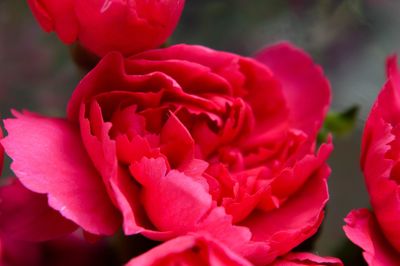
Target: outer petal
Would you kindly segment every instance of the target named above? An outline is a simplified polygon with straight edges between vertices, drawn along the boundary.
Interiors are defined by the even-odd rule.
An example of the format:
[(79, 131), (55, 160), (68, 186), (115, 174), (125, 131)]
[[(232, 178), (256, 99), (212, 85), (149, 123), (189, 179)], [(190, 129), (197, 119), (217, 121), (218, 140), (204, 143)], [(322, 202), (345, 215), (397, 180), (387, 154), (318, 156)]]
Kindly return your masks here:
[(171, 34), (175, 27), (179, 19), (184, 6), (184, 0), (147, 1), (140, 0), (130, 1), (113, 0), (109, 1), (87, 0), (85, 1), (76, 1), (74, 13), (75, 12), (80, 25), (79, 34), (79, 41), (87, 48), (99, 56), (103, 56), (112, 51), (118, 51), (127, 56), (139, 52), (160, 46)]
[(330, 257), (320, 257), (310, 253), (289, 253), (289, 254), (275, 261), (271, 266), (343, 266), (343, 264), (339, 259)]
[[(77, 87), (74, 91), (68, 103), (67, 112), (69, 120), (78, 121), (81, 105), (87, 101), (87, 98), (92, 97), (95, 95), (112, 89), (111, 85), (112, 85), (114, 80), (115, 87), (118, 88), (120, 84), (116, 82), (120, 79), (123, 79), (124, 75), (123, 59), (121, 55), (117, 53), (111, 53), (106, 56), (99, 62), (95, 68), (91, 71), (82, 79)], [(109, 75), (105, 75), (106, 72)]]
[(230, 266), (251, 266), (251, 263), (233, 252), (229, 248), (213, 239), (205, 235), (199, 236), (188, 235), (171, 240), (128, 262), (127, 266), (144, 266), (179, 265)]
[(400, 253), (396, 252), (391, 245), (387, 241), (382, 233), (380, 228), (373, 214), (366, 209), (353, 210), (345, 219), (347, 225), (343, 228), (347, 236), (352, 242), (361, 247), (364, 251), (363, 256), (370, 266), (394, 266), (399, 264), (400, 260)]
[(389, 80), (385, 85), (372, 109), (364, 130), (362, 149), (361, 165), (364, 173), (368, 191), (370, 195), (371, 203), (380, 226), (386, 237), (396, 249), (400, 253), (400, 231), (398, 226), (400, 222), (400, 182), (399, 163), (398, 159), (400, 154), (400, 76), (394, 66), (389, 66), (389, 72), (390, 76)]
[(324, 165), (317, 171), (298, 193), (294, 195), (280, 208), (270, 212), (259, 211), (248, 217), (242, 225), (248, 227), (251, 231), (253, 235), (252, 241), (268, 243), (271, 246), (269, 254), (260, 254), (250, 249), (246, 251), (245, 257), (257, 264), (270, 263), (278, 256), (285, 254), (315, 233), (320, 225), (324, 216), (324, 208), (329, 198), (326, 179), (330, 172), (328, 167)]
[(28, 3), (33, 13), (43, 29), (47, 32), (55, 31), (61, 40), (66, 43), (69, 44), (73, 43), (78, 37), (78, 33), (79, 27), (78, 22), (74, 13), (74, 0), (28, 0)]
[(9, 134), (2, 142), (7, 153), (13, 160), (11, 167), (23, 185), (35, 192), (48, 195), (49, 205), (60, 212), (63, 216), (73, 221), (87, 231), (94, 234), (101, 234), (110, 235), (116, 231), (120, 223), (120, 217), (113, 206), (106, 192), (100, 177), (93, 167), (85, 151), (79, 135), (79, 129), (65, 120), (24, 114), (16, 114), (17, 118), (5, 120), (5, 126)]
[(0, 187), (0, 235), (7, 236), (18, 239), (40, 241), (47, 240), (59, 237), (75, 231), (77, 227), (75, 224), (61, 216), (59, 212), (49, 207), (47, 201), (47, 197), (41, 194), (35, 193), (27, 189), (17, 180), (12, 180), (11, 185)]
[(264, 49), (256, 55), (256, 59), (268, 66), (276, 76), (281, 83), (285, 94), (290, 112), (291, 120), (293, 126), (304, 131), (313, 139), (322, 124), (331, 100), (330, 85), (323, 73), (321, 67), (315, 65), (310, 56), (301, 50), (288, 43), (281, 43)]

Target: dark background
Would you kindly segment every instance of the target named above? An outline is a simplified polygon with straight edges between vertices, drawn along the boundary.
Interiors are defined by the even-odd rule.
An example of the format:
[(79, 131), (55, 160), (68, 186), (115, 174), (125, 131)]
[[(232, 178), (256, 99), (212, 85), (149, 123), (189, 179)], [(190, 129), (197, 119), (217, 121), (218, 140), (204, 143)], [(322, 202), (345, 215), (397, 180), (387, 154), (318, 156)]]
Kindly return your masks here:
[[(368, 207), (368, 201), (359, 167), (360, 140), (363, 125), (372, 103), (385, 80), (384, 65), (386, 56), (400, 49), (400, 1), (394, 0), (254, 0), (187, 0), (182, 20), (171, 40), (172, 44), (182, 42), (200, 44), (249, 56), (264, 46), (282, 40), (289, 40), (309, 52), (318, 63), (322, 65), (332, 85), (333, 95), (332, 110), (340, 111), (355, 104), (361, 107), (356, 128), (349, 136), (335, 139), (335, 150), (329, 161), (334, 173), (330, 177), (331, 198), (325, 223), (315, 250), (319, 255), (336, 255), (338, 250), (346, 241), (342, 231), (343, 219), (352, 208)], [(0, 0), (0, 109), (2, 118), (10, 116), (9, 108), (26, 109), (50, 115), (63, 115), (68, 98), (82, 75), (70, 59), (69, 49), (60, 42), (54, 34), (47, 34), (42, 31), (32, 16), (25, 1), (7, 0)]]

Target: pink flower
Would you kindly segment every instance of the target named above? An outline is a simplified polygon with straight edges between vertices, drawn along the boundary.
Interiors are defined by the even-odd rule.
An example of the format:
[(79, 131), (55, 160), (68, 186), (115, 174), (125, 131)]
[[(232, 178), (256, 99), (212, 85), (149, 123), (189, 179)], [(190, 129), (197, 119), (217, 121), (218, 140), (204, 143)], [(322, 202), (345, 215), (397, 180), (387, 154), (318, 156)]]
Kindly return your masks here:
[(256, 60), (199, 46), (179, 45), (164, 49), (148, 51), (126, 59), (115, 53), (108, 55), (79, 83), (68, 105), (68, 119), (49, 118), (27, 113), (15, 113), (16, 118), (4, 121), (9, 135), (2, 142), (8, 154), (13, 160), (12, 168), (23, 185), (36, 193), (47, 194), (50, 206), (92, 235), (112, 235), (122, 224), (125, 234), (142, 234), (154, 240), (166, 240), (192, 232), (209, 234), (257, 265), (269, 264), (278, 256), (285, 254), (316, 232), (324, 216), (324, 208), (328, 199), (327, 180), (330, 170), (325, 162), (332, 148), (332, 143), (323, 144), (316, 152), (316, 136), (330, 103), (330, 87), (321, 70), (305, 53), (289, 44), (283, 43), (267, 48), (258, 55)]
[(399, 166), (400, 144), (400, 73), (397, 68), (396, 58), (392, 57), (388, 59), (387, 67), (388, 80), (379, 95), (372, 109), (365, 126), (362, 145), (361, 164), (374, 213), (370, 213), (366, 210), (353, 211), (346, 219), (347, 225), (345, 229), (347, 236), (355, 243), (365, 250), (364, 256), (370, 265), (397, 265), (400, 260), (400, 178)]
[(76, 41), (79, 41), (81, 45), (93, 53), (99, 56), (103, 56), (112, 51), (119, 51), (125, 55), (129, 55), (149, 49), (155, 48), (163, 44), (173, 31), (180, 17), (184, 4), (184, 0), (168, 0), (158, 1), (136, 0), (123, 1), (119, 0), (87, 0), (83, 1), (77, 0), (28, 0), (29, 5), (33, 13), (43, 29), (47, 32), (55, 31), (60, 39), (67, 44), (71, 44)]
[[(191, 265), (214, 266), (253, 266), (250, 262), (236, 254), (223, 244), (208, 236), (203, 236), (187, 235), (169, 241), (129, 261), (125, 266), (156, 266), (161, 265), (166, 266), (171, 265)], [(342, 266), (341, 261), (335, 258), (323, 258), (307, 253), (290, 253), (276, 260), (269, 266), (304, 266), (308, 265), (323, 266)]]

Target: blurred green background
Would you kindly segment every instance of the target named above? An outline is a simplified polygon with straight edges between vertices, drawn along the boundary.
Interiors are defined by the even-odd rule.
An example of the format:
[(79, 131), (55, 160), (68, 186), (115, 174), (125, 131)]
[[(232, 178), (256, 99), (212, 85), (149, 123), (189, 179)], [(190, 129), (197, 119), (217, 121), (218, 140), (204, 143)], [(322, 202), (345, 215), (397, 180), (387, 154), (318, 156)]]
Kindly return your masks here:
[[(316, 252), (321, 255), (336, 255), (346, 241), (342, 231), (343, 219), (352, 208), (368, 207), (368, 200), (358, 165), (362, 127), (372, 103), (385, 80), (384, 65), (386, 56), (400, 50), (400, 1), (395, 0), (225, 0), (188, 0), (182, 19), (175, 33), (171, 39), (172, 43), (187, 43), (200, 44), (249, 56), (264, 46), (282, 40), (288, 40), (303, 48), (312, 55), (316, 62), (323, 66), (325, 72), (332, 84), (333, 98), (332, 110), (340, 111), (356, 104), (360, 107), (360, 113), (355, 130), (349, 136), (335, 139), (335, 150), (329, 161), (333, 170), (330, 180), (331, 199), (328, 208), (326, 220), (315, 248)], [(70, 59), (69, 49), (60, 43), (54, 34), (46, 34), (39, 27), (29, 11), (25, 1), (0, 0), (0, 109), (2, 118), (10, 116), (10, 108), (30, 110), (52, 115), (63, 115), (69, 96), (82, 75)]]

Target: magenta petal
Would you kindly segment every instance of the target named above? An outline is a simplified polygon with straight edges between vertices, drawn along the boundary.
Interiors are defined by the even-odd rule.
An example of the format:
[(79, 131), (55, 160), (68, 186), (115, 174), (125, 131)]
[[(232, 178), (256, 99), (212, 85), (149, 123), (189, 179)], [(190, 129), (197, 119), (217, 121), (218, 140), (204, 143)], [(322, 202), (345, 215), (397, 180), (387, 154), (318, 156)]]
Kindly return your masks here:
[(23, 185), (34, 192), (47, 194), (50, 206), (58, 211), (65, 217), (73, 221), (87, 231), (94, 234), (111, 235), (116, 231), (120, 223), (120, 217), (107, 194), (101, 179), (88, 157), (81, 141), (78, 128), (62, 119), (40, 117), (36, 115), (16, 114), (17, 118), (4, 120), (8, 135), (2, 142), (7, 153), (13, 160), (11, 167)]
[(232, 217), (226, 214), (224, 207), (217, 207), (212, 209), (208, 215), (196, 227), (193, 231), (201, 233), (200, 232), (212, 235), (214, 238), (219, 240), (230, 247), (231, 249), (241, 253), (243, 248), (246, 246), (251, 237), (251, 234), (248, 228), (242, 226), (232, 225)]
[[(118, 53), (113, 52), (104, 57), (97, 65), (97, 66), (84, 77), (74, 91), (69, 101), (67, 109), (67, 115), (70, 120), (79, 121), (79, 116), (80, 106), (91, 96), (105, 92), (109, 90), (113, 85), (117, 88), (120, 84), (116, 82), (126, 78), (125, 73), (124, 64), (122, 56)], [(107, 75), (104, 73), (108, 73)]]
[(131, 260), (126, 266), (145, 266), (168, 265), (193, 265), (216, 266), (251, 266), (251, 263), (233, 252), (228, 247), (206, 235), (199, 236), (193, 235), (187, 235), (169, 241), (163, 244), (158, 246), (144, 254)]
[[(0, 176), (1, 174), (3, 169), (4, 157), (4, 147), (3, 149), (2, 145), (0, 145)], [(0, 130), (0, 139), (3, 138), (3, 133), (1, 129)]]
[(246, 257), (259, 264), (272, 262), (276, 257), (285, 254), (315, 233), (320, 225), (324, 216), (324, 208), (329, 198), (326, 179), (330, 172), (328, 167), (324, 165), (317, 171), (298, 193), (294, 195), (278, 209), (270, 212), (258, 211), (244, 221), (242, 225), (248, 227), (251, 231), (253, 235), (252, 241), (257, 242), (264, 242), (269, 244), (271, 248), (270, 254), (259, 254), (250, 250)]
[(193, 228), (193, 225), (197, 224), (207, 213), (211, 209), (212, 201), (211, 197), (201, 183), (197, 182), (190, 177), (179, 171), (173, 170), (166, 174), (166, 166), (163, 158), (151, 159), (145, 157), (139, 162), (133, 163), (130, 167), (131, 173), (142, 185), (142, 200), (148, 215), (153, 224), (159, 229), (163, 231), (188, 232)]
[(188, 162), (194, 158), (194, 141), (189, 132), (178, 118), (172, 113), (170, 113), (170, 116), (161, 131), (160, 137), (163, 145), (161, 147), (161, 152), (168, 157), (169, 162), (173, 168), (177, 168), (182, 164)]
[[(365, 176), (365, 180), (376, 219), (379, 223), (382, 231), (394, 247), (400, 252), (400, 232), (398, 228), (400, 220), (400, 192), (398, 168), (400, 129), (400, 121), (399, 117), (400, 109), (400, 75), (397, 73), (392, 73), (391, 79), (386, 83), (372, 109), (364, 130), (362, 149), (361, 166)], [(395, 66), (391, 66), (389, 61), (389, 71), (390, 73), (396, 70)]]
[(266, 48), (256, 55), (256, 59), (268, 66), (276, 76), (282, 83), (283, 91), (286, 97), (289, 109), (291, 110), (291, 122), (295, 127), (304, 131), (310, 136), (314, 136), (322, 123), (329, 106), (331, 96), (330, 89), (330, 85), (323, 73), (321, 67), (314, 64), (311, 57), (301, 50), (288, 43), (282, 43)]
[(400, 255), (390, 244), (385, 238), (374, 215), (366, 209), (359, 209), (351, 212), (345, 219), (347, 225), (343, 228), (347, 236), (352, 242), (361, 247), (364, 251), (363, 256), (370, 266), (380, 265), (385, 266), (397, 266), (400, 260)]
[(2, 236), (10, 237), (23, 240), (36, 241), (43, 241), (53, 239), (71, 233), (77, 229), (76, 225), (62, 216), (55, 210), (49, 207), (46, 195), (35, 193), (25, 188), (18, 180), (14, 179), (9, 185), (0, 188), (0, 232)]
[(139, 187), (134, 180), (125, 169), (120, 168), (118, 169), (118, 173), (114, 178), (110, 179), (111, 186), (117, 203), (123, 217), (123, 230), (126, 235), (130, 235), (147, 231), (144, 227), (148, 228), (150, 223), (145, 215), (143, 206), (141, 206), (140, 197)]
[(271, 266), (311, 266), (309, 265), (318, 266), (343, 266), (343, 264), (339, 259), (330, 257), (320, 257), (310, 253), (306, 253), (300, 252), (302, 253), (290, 253), (283, 257), (275, 261)]
[(74, 9), (74, 1), (66, 0), (59, 1), (49, 0), (27, 0), (28, 3), (34, 15), (43, 29), (47, 32), (56, 31), (57, 34), (62, 41), (68, 44), (73, 43), (78, 37), (79, 25), (76, 17), (73, 11)]

